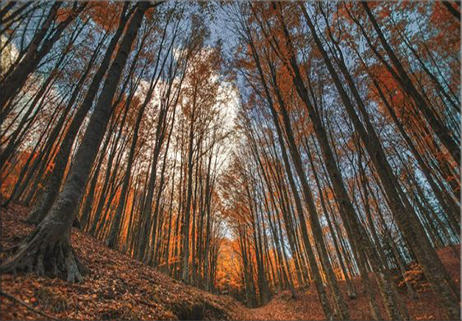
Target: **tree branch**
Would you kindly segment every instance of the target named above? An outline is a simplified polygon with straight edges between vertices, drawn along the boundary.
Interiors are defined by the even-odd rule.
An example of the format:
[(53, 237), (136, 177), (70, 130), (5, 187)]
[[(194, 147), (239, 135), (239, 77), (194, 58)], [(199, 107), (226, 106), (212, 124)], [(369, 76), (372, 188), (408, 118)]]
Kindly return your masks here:
[(13, 301), (18, 303), (24, 306), (28, 309), (38, 314), (47, 318), (55, 320), (60, 320), (57, 318), (52, 316), (38, 310), (27, 304), (21, 300), (15, 297), (0, 290), (0, 294), (12, 300)]

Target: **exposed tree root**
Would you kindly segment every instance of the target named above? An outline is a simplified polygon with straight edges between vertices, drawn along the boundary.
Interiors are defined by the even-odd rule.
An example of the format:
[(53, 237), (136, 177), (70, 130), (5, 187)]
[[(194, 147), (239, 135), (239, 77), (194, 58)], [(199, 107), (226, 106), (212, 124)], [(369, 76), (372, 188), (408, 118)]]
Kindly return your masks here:
[(1, 247), (0, 250), (0, 252), (5, 253), (12, 253), (18, 249), (19, 248), (19, 244), (18, 244), (5, 248)]
[(8, 298), (13, 301), (18, 303), (24, 306), (28, 309), (40, 315), (50, 319), (57, 320), (59, 319), (57, 318), (56, 318), (43, 312), (32, 307), (21, 300), (11, 295), (0, 290), (0, 294)]
[(69, 236), (66, 232), (63, 235), (56, 237), (56, 233), (48, 233), (46, 228), (38, 228), (33, 232), (18, 246), (18, 250), (1, 266), (1, 272), (8, 273), (25, 272), (27, 273), (32, 272), (42, 276), (46, 275), (65, 279), (70, 282), (82, 282), (82, 276), (88, 272), (87, 268), (77, 259), (71, 246)]
[(33, 209), (30, 213), (25, 220), (26, 223), (31, 224), (38, 224), (40, 221), (40, 216), (41, 216), (38, 210), (37, 209)]

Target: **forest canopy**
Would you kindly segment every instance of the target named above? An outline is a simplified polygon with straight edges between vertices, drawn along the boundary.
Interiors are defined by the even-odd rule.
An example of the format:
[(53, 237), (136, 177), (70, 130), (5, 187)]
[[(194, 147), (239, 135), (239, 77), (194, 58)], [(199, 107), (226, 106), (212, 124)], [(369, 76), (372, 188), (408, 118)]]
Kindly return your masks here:
[(447, 319), (460, 319), (460, 277), (455, 281), (436, 252), (450, 246), (458, 257), (455, 245), (460, 243), (460, 172), (461, 152), (460, 67), (460, 1), (399, 2), (255, 2), (120, 1), (67, 2), (55, 1), (1, 2), (0, 44), (1, 48), (0, 99), (1, 205), (4, 210), (18, 204), (28, 207), (26, 222), (34, 229), (15, 246), (3, 252), (1, 269), (2, 273), (32, 272), (38, 276), (58, 277), (71, 282), (87, 282), (92, 272), (75, 252), (71, 239), (73, 226), (114, 249), (188, 285), (214, 293), (230, 295), (250, 308), (266, 305), (278, 292), (289, 291), (294, 298), (299, 291), (315, 291), (325, 319), (351, 319), (349, 301), (366, 295), (370, 319), (410, 319), (404, 297), (419, 301), (420, 294), (409, 273), (417, 265)]

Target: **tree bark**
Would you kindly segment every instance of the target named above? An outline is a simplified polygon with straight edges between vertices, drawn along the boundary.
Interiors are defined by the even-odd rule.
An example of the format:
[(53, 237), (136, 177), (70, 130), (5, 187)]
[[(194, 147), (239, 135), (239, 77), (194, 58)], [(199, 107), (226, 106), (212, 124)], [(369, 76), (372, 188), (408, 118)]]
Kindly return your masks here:
[(76, 155), (76, 159), (61, 193), (44, 219), (19, 247), (18, 251), (1, 266), (1, 272), (9, 272), (27, 269), (34, 270), (39, 274), (56, 274), (66, 277), (68, 281), (81, 281), (84, 269), (74, 255), (70, 242), (71, 229), (77, 207), (82, 196), (85, 185), (104, 133), (110, 114), (111, 101), (113, 97), (123, 69), (126, 63), (131, 46), (137, 34), (145, 13), (149, 6), (146, 2), (137, 3), (137, 9), (129, 25), (110, 70), (101, 95), (97, 103), (82, 142)]

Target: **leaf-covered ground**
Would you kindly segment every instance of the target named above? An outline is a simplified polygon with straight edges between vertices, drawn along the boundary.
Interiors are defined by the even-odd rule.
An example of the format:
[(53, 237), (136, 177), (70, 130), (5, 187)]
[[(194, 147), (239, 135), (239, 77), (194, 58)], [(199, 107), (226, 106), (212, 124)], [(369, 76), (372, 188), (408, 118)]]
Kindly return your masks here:
[[(279, 320), (323, 320), (323, 315), (314, 286), (299, 292), (294, 299), (289, 292), (283, 292), (277, 295), (265, 306), (255, 309), (247, 309), (228, 296), (217, 296), (183, 284), (143, 264), (107, 247), (101, 242), (73, 228), (72, 241), (78, 255), (91, 270), (91, 274), (84, 277), (84, 283), (72, 284), (62, 280), (23, 274), (15, 277), (11, 274), (1, 275), (1, 285), (2, 291), (22, 301), (31, 307), (55, 318), (62, 319), (87, 320), (93, 319), (102, 320), (116, 319), (155, 320), (178, 319), (182, 320), (201, 319)], [(416, 264), (408, 273), (407, 277), (418, 291), (419, 300), (413, 301), (407, 297), (404, 286), (400, 287), (402, 299), (406, 301), (411, 318), (417, 320), (442, 320), (444, 316), (420, 270)], [(29, 209), (14, 204), (1, 212), (2, 231), (1, 236), (2, 250), (18, 243), (33, 227), (22, 222)], [(9, 298), (2, 296), (1, 303), (1, 320), (47, 319)], [(355, 280), (358, 295), (357, 299), (347, 299), (345, 286), (341, 284), (349, 307), (352, 319), (361, 320), (371, 319), (367, 300), (359, 280)], [(455, 281), (460, 287), (460, 258), (457, 254), (461, 249), (457, 247), (441, 249), (439, 254)], [(2, 260), (6, 257), (2, 251)]]
[[(325, 319), (313, 284), (312, 286), (302, 292), (297, 292), (295, 299), (288, 290), (277, 295), (266, 305), (257, 309), (247, 310), (246, 319), (257, 320), (323, 320)], [(444, 320), (445, 316), (440, 306), (438, 306), (435, 296), (432, 292), (419, 266), (414, 264), (407, 273), (406, 277), (411, 283), (417, 291), (418, 296), (418, 300), (412, 300), (407, 296), (404, 284), (401, 280), (396, 280), (401, 297), (406, 303), (411, 319), (416, 320)], [(355, 299), (349, 299), (347, 295), (345, 283), (340, 281), (340, 286), (342, 290), (350, 311), (350, 318), (354, 320), (373, 320), (369, 310), (369, 304), (360, 280), (353, 280), (359, 296)], [(456, 283), (460, 287), (460, 245), (449, 249), (449, 247), (438, 250), (438, 254)], [(381, 305), (382, 316), (385, 317), (384, 307)]]
[[(84, 278), (84, 282), (73, 284), (57, 279), (24, 274), (16, 276), (6, 274), (1, 276), (2, 291), (19, 299), (36, 309), (59, 319), (135, 320), (198, 319), (235, 319), (240, 316), (235, 312), (243, 308), (235, 301), (228, 296), (216, 296), (181, 283), (143, 264), (107, 247), (101, 242), (81, 232), (77, 229), (73, 229), (72, 242), (79, 257), (92, 272)], [(27, 208), (15, 204), (8, 208), (2, 210), (1, 217), (2, 227), (1, 244), (3, 249), (17, 244), (33, 227), (22, 222), (28, 212)], [(1, 320), (11, 320), (44, 319), (46, 318), (3, 296), (1, 302)]]

